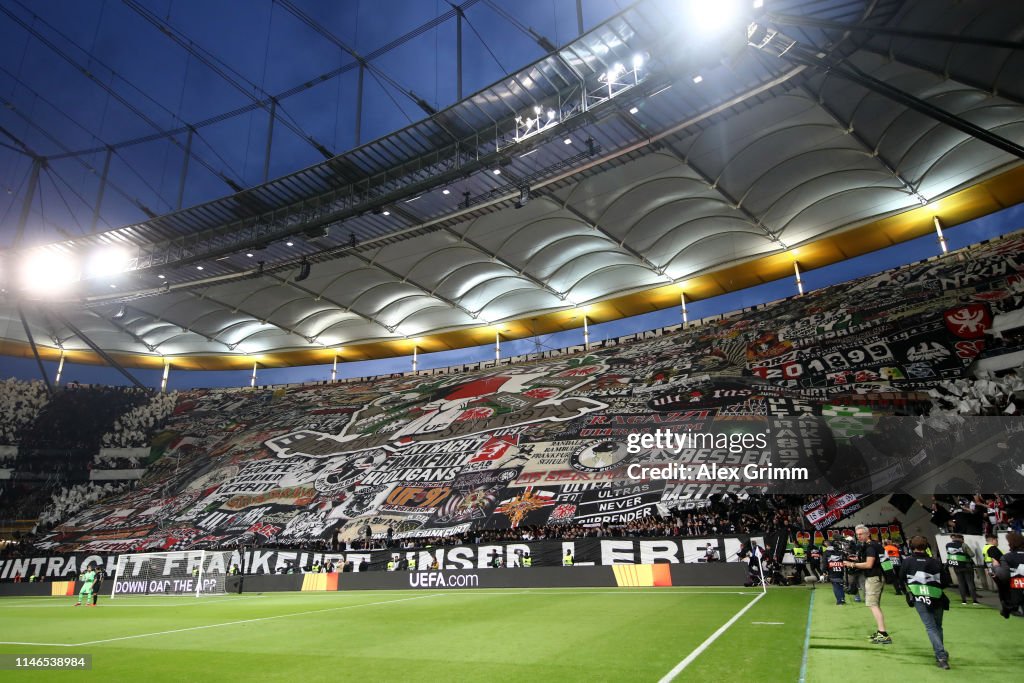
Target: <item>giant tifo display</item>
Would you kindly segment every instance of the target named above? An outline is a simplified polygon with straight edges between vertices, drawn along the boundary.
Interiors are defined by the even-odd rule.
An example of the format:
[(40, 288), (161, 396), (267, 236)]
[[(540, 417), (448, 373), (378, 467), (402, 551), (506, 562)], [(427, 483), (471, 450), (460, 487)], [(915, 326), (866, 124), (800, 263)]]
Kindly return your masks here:
[[(192, 391), (181, 394), (165, 432), (157, 437), (147, 472), (135, 490), (85, 510), (57, 526), (36, 547), (59, 552), (109, 553), (219, 547), (322, 538), (441, 537), (468, 531), (559, 524), (620, 524), (680, 506), (701, 506), (712, 493), (756, 494), (768, 488), (703, 477), (699, 480), (630, 476), (630, 466), (658, 461), (657, 448), (631, 449), (630, 434), (666, 429), (724, 433), (767, 423), (777, 432), (797, 418), (793, 439), (773, 438), (769, 445), (742, 445), (760, 463), (801, 463), (807, 441), (818, 441), (809, 493), (821, 492), (822, 478), (836, 486), (870, 475), (863, 461), (843, 452), (850, 437), (865, 433), (884, 415), (928, 413), (940, 382), (962, 377), (985, 350), (985, 333), (995, 317), (1021, 308), (1024, 295), (1024, 237), (1018, 234), (957, 253), (688, 327), (653, 332), (636, 341), (608, 340), (555, 357), (464, 372), (410, 375), (364, 381), (269, 389)], [(854, 496), (823, 501), (813, 513), (831, 523), (859, 504)], [(713, 444), (690, 454), (693, 463), (729, 464), (735, 451)], [(917, 454), (922, 444), (900, 444), (906, 454)], [(929, 439), (927, 428), (915, 438)]]

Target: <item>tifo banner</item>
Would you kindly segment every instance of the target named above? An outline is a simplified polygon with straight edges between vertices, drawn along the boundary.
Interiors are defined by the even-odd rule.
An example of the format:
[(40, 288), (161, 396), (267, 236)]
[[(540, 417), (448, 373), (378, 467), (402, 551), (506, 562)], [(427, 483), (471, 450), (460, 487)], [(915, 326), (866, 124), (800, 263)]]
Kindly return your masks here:
[[(673, 327), (513, 359), (387, 377), (263, 390), (206, 389), (183, 392), (136, 488), (83, 510), (42, 538), (37, 546), (58, 553), (110, 553), (296, 544), (317, 538), (332, 543), (406, 538), (472, 540), (479, 531), (513, 532), (550, 526), (613, 527), (635, 524), (676, 509), (699, 509), (714, 495), (815, 494), (833, 490), (926, 495), (980, 491), (1024, 492), (1024, 427), (1018, 415), (961, 419), (928, 411), (971, 409), (971, 392), (949, 385), (986, 354), (991, 321), (1022, 307), (1024, 237), (1016, 235), (973, 248), (969, 262), (949, 258), (923, 262), (694, 325)], [(849, 513), (849, 506), (823, 502), (808, 511), (824, 526)]]
[(806, 521), (817, 530), (823, 530), (844, 519), (864, 507), (879, 499), (882, 496), (866, 496), (854, 493), (835, 493), (820, 497), (804, 505), (803, 510)]

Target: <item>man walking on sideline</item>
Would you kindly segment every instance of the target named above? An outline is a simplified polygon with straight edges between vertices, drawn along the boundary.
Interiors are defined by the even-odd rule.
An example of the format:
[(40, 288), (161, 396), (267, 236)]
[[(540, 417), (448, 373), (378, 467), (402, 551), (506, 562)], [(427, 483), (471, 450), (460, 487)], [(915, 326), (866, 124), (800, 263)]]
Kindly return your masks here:
[(871, 539), (869, 529), (863, 525), (858, 525), (855, 529), (858, 540), (861, 546), (859, 561), (848, 561), (844, 563), (848, 568), (861, 570), (865, 571), (864, 592), (865, 603), (870, 609), (876, 622), (877, 629), (875, 633), (870, 639), (873, 644), (892, 644), (892, 640), (886, 629), (884, 618), (880, 605), (880, 601), (884, 584), (882, 576), (881, 557), (883, 552), (879, 544)]
[(913, 555), (905, 560), (901, 573), (905, 581), (908, 593), (907, 598), (909, 604), (916, 608), (934, 650), (937, 666), (942, 669), (949, 669), (948, 654), (944, 647), (944, 637), (942, 623), (944, 610), (948, 609), (949, 602), (942, 590), (941, 581), (942, 564), (936, 558), (927, 556), (928, 540), (921, 536), (914, 536), (910, 542)]

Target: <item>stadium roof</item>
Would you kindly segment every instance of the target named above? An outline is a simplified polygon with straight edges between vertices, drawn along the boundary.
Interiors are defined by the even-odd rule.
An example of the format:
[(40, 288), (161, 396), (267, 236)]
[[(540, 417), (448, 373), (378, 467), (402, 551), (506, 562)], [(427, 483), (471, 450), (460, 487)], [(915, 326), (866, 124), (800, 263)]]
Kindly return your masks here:
[(73, 360), (95, 360), (85, 337), (123, 363), (212, 369), (330, 362), (336, 353), (351, 360), (459, 347), (577, 327), (583, 314), (598, 322), (679, 304), (680, 292), (696, 299), (792, 275), (794, 260), (807, 270), (927, 233), (936, 215), (947, 227), (1024, 200), (1019, 142), (1024, 142), (1024, 71), (1020, 41), (1024, 4), (935, 0), (769, 0), (716, 31), (701, 29), (678, 2), (641, 0), (580, 37), (459, 102), (385, 137), (259, 186), (150, 220), (30, 250), (4, 252), (6, 274), (44, 253), (85, 260), (98, 248), (123, 248), (127, 272), (83, 279), (58, 299), (39, 297), (7, 279), (0, 303), (1, 352), (29, 355), (25, 326), (48, 358), (62, 346)]

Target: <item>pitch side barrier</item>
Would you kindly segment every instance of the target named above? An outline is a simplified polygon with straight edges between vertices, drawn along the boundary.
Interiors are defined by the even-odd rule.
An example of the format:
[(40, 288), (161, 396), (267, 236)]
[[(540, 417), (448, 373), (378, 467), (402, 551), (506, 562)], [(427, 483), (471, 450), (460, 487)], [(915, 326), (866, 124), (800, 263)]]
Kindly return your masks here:
[(519, 568), (511, 569), (427, 570), (383, 572), (348, 572), (328, 574), (257, 575), (241, 577), (229, 577), (226, 586), (228, 593), (262, 593), (267, 592), (450, 589), (559, 588), (618, 588), (684, 586), (742, 586), (747, 574), (746, 565), (734, 563), (712, 563), (685, 565), (672, 564)]
[[(497, 563), (504, 567), (518, 566), (526, 555), (530, 556), (533, 567), (561, 567), (567, 552), (573, 556), (575, 565), (657, 564), (695, 564), (704, 561), (709, 543), (723, 563), (736, 562), (741, 545), (748, 537), (728, 536), (723, 537), (671, 538), (592, 538), (501, 543), (464, 544), (440, 546), (426, 544), (414, 549), (387, 549), (326, 552), (258, 548), (227, 552), (219, 556), (223, 566), (210, 566), (213, 572), (227, 571), (236, 564), (242, 573), (262, 575), (292, 572), (299, 573), (317, 564), (324, 566), (332, 563), (339, 567), (350, 561), (355, 569), (365, 566), (368, 571), (385, 571), (390, 561), (399, 565), (413, 558), (417, 567), (429, 567), (436, 561), (440, 570), (490, 569)], [(89, 565), (103, 567), (109, 583), (116, 573), (118, 554), (73, 553), (69, 554), (0, 560), (0, 587), (7, 585), (18, 575), (24, 578), (34, 575), (50, 581), (73, 579)], [(153, 578), (169, 578), (180, 563), (165, 565), (166, 574)], [(764, 537), (754, 535), (753, 540), (759, 545), (764, 546)]]

